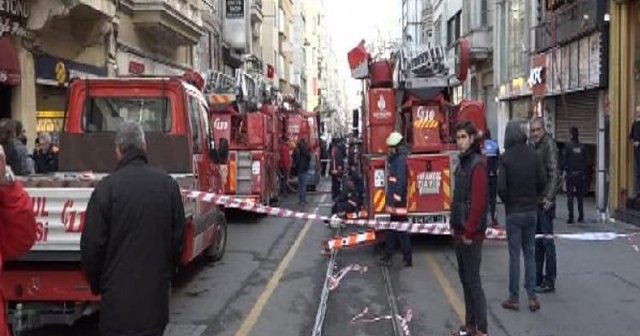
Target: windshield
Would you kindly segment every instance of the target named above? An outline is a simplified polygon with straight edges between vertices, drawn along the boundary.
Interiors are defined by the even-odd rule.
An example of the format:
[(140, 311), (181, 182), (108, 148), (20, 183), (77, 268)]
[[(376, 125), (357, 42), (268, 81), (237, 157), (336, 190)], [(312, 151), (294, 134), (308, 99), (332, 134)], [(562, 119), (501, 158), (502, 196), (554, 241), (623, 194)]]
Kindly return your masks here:
[(170, 132), (171, 128), (171, 103), (168, 98), (156, 97), (117, 98), (113, 97), (106, 98), (94, 97), (89, 100), (89, 107), (86, 111), (83, 120), (83, 127), (86, 132), (116, 132), (120, 124), (124, 121), (136, 121), (141, 124), (145, 132)]

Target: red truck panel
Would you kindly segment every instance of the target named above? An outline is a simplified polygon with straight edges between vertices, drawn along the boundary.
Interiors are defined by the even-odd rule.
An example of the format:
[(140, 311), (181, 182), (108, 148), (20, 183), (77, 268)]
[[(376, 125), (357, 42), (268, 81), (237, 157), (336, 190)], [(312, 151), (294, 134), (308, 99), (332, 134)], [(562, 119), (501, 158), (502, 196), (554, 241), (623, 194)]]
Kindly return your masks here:
[(410, 155), (407, 160), (409, 169), (408, 205), (407, 209), (409, 213), (424, 213), (445, 212), (450, 210), (452, 198), (452, 173), (450, 165), (450, 154), (446, 153), (444, 154), (422, 155)]
[(439, 109), (439, 105), (435, 104), (415, 106), (412, 107), (412, 117), (413, 123), (412, 127), (413, 135), (412, 152), (417, 153), (427, 153), (440, 152), (443, 145), (440, 132), (443, 124), (445, 120)]

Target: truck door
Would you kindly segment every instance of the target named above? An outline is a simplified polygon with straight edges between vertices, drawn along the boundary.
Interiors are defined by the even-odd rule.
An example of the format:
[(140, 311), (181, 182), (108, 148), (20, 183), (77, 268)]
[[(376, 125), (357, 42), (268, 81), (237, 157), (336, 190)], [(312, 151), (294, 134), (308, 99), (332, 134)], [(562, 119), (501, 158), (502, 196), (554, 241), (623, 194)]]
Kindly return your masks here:
[(208, 145), (206, 138), (207, 133), (205, 130), (204, 123), (207, 122), (206, 110), (203, 112), (200, 101), (190, 92), (188, 92), (188, 106), (190, 125), (190, 134), (192, 142), (193, 170), (194, 177), (199, 190), (209, 191), (211, 187), (210, 181), (212, 177), (210, 171), (208, 156), (206, 152)]

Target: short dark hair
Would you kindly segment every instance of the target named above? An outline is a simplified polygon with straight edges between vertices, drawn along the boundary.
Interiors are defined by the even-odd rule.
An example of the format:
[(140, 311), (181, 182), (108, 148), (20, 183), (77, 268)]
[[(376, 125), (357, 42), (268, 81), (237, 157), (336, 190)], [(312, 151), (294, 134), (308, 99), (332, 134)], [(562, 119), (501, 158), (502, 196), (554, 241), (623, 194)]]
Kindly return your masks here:
[(465, 120), (458, 123), (455, 128), (455, 132), (464, 131), (471, 136), (478, 134), (478, 130), (475, 125), (471, 122)]

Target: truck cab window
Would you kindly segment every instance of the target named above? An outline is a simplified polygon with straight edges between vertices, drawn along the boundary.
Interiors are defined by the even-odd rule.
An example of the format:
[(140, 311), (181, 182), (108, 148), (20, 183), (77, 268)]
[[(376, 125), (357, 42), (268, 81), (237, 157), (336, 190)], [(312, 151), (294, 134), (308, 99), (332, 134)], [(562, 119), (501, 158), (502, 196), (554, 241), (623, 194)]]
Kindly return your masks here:
[(202, 118), (199, 101), (192, 96), (189, 96), (188, 101), (189, 117), (192, 135), (193, 147), (193, 154), (202, 154), (202, 146), (203, 140), (200, 126), (202, 122)]
[(167, 98), (153, 97), (128, 97), (124, 98), (110, 97), (93, 97), (85, 103), (89, 105), (85, 112), (83, 119), (83, 128), (87, 133), (98, 132), (116, 132), (120, 124), (124, 121), (135, 121), (140, 123), (146, 132), (159, 132), (166, 133), (171, 131), (172, 120), (171, 119), (171, 100)]

